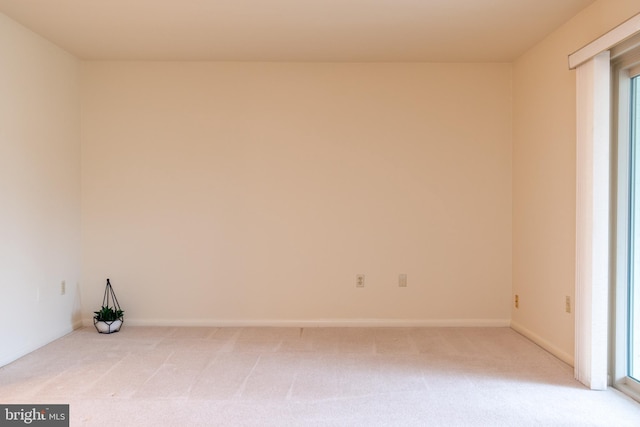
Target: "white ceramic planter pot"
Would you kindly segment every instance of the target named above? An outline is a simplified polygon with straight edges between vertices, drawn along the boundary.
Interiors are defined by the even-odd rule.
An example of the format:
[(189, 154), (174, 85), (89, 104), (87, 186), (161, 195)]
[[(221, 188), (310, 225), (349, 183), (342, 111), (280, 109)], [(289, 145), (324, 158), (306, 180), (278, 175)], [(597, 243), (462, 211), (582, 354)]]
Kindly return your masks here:
[(94, 318), (94, 324), (99, 333), (103, 333), (107, 334), (117, 332), (120, 330), (122, 323), (122, 319), (117, 319), (113, 321), (105, 322), (107, 321), (96, 321)]

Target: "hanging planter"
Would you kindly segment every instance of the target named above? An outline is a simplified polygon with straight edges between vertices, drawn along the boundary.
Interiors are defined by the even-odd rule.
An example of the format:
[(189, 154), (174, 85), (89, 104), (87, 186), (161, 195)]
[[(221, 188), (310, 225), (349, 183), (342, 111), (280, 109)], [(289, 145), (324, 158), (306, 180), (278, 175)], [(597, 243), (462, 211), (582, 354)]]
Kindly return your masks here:
[(108, 278), (107, 280), (102, 305), (100, 310), (94, 312), (93, 322), (98, 332), (108, 334), (119, 331), (123, 323), (123, 310), (121, 310), (115, 294)]

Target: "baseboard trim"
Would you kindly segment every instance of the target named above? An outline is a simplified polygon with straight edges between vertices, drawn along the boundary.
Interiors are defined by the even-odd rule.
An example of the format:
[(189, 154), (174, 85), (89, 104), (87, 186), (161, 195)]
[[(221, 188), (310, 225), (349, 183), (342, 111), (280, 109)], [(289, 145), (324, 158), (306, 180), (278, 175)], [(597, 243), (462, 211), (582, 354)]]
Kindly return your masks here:
[(573, 367), (575, 362), (573, 356), (567, 353), (560, 349), (556, 346), (520, 324), (516, 322), (512, 321), (510, 327), (515, 331), (532, 341), (559, 359)]
[(0, 367), (5, 366), (50, 343), (72, 332), (81, 325), (74, 323), (71, 326), (58, 329), (54, 332), (47, 335), (37, 342), (14, 349), (12, 349), (11, 353), (3, 355), (0, 359)]
[[(125, 318), (124, 325), (139, 326), (204, 327), (510, 327), (510, 319), (131, 319)], [(93, 321), (85, 318), (84, 325), (93, 325)]]

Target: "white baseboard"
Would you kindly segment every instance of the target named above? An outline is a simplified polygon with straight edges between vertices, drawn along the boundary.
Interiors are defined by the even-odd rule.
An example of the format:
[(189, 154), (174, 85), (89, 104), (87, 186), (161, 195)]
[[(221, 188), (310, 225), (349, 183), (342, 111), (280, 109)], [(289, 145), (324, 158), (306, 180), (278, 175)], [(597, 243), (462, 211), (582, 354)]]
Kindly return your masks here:
[(4, 354), (0, 358), (0, 367), (7, 365), (12, 362), (66, 335), (82, 325), (75, 323), (68, 327), (61, 328), (43, 337), (36, 342), (31, 342), (27, 345), (18, 348), (12, 349), (10, 353)]
[(522, 335), (535, 343), (564, 362), (574, 367), (574, 357), (560, 349), (556, 346), (533, 332), (520, 324), (511, 320), (511, 328)]
[[(204, 327), (327, 327), (510, 327), (511, 319), (134, 319), (125, 318), (124, 325), (141, 326)], [(93, 325), (92, 319), (85, 319), (83, 325), (88, 326)]]

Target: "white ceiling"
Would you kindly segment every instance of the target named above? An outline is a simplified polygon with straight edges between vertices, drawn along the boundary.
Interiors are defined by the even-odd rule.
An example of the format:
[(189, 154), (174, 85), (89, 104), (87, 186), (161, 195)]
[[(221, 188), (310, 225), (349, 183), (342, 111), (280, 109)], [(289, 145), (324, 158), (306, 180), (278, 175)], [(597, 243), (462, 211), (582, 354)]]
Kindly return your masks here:
[(595, 0), (0, 0), (1, 12), (79, 57), (86, 59), (142, 60), (315, 61), (420, 61), (443, 62), (507, 62), (513, 60)]

